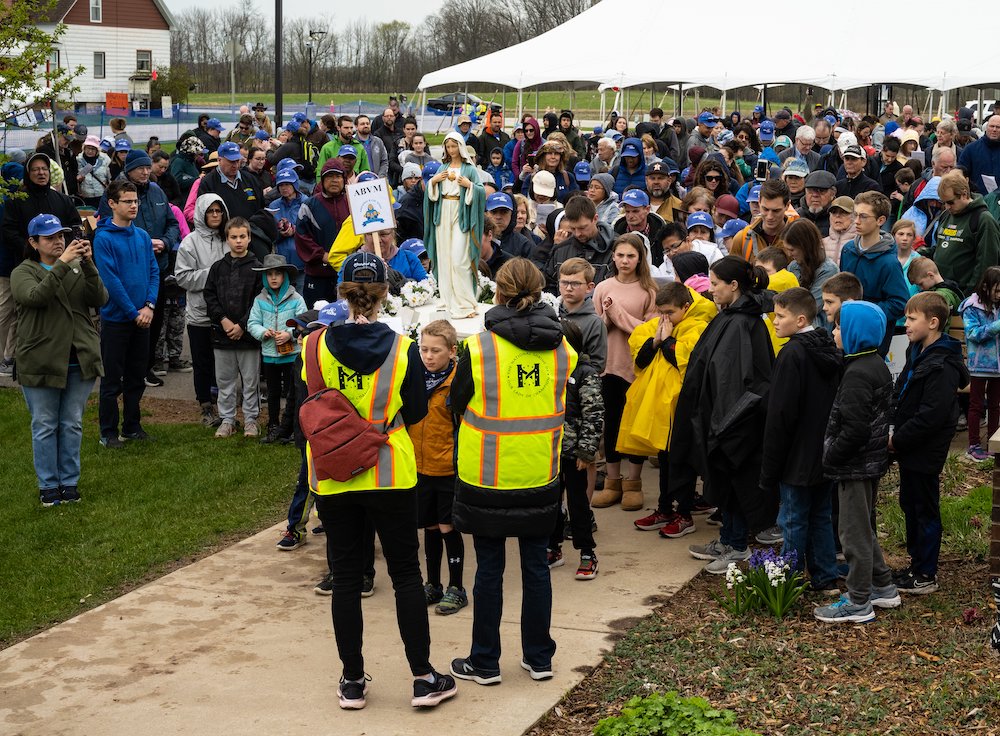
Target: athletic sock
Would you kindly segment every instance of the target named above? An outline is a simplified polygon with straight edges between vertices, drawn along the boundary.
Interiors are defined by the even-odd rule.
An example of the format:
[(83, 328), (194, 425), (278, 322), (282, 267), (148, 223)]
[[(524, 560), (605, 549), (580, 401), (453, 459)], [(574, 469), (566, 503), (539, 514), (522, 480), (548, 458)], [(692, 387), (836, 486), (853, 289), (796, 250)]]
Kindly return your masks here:
[(443, 554), (443, 538), (439, 529), (424, 529), (424, 545), (426, 565), (426, 582), (437, 587), (441, 587), (441, 562)]
[(463, 575), (464, 557), (464, 542), (460, 532), (454, 529), (443, 536), (448, 558), (449, 586), (454, 588), (463, 589), (462, 579)]

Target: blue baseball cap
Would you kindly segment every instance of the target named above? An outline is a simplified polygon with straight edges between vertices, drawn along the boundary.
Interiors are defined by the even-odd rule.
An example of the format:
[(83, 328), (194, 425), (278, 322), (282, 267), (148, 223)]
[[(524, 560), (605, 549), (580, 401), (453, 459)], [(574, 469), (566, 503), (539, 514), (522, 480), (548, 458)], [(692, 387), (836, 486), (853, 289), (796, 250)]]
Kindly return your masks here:
[(714, 232), (715, 226), (712, 216), (709, 213), (697, 211), (689, 214), (686, 221), (686, 228), (689, 230), (697, 226), (703, 226)]
[(593, 128), (593, 133), (596, 135), (602, 135), (603, 131), (603, 130), (602, 126), (598, 125)]
[(276, 167), (278, 171), (288, 168), (298, 169), (300, 170), (304, 168), (303, 165), (297, 162), (293, 158), (287, 157), (280, 160)]
[(829, 114), (824, 117), (824, 120), (832, 126), (836, 126), (838, 123), (838, 119), (833, 115)]
[(233, 142), (227, 142), (220, 145), (218, 149), (218, 157), (231, 161), (238, 161), (242, 158), (239, 145)]
[(211, 118), (206, 121), (206, 128), (216, 130), (220, 132), (224, 130), (222, 123), (218, 118)]
[(301, 125), (301, 121), (298, 121), (293, 118), (284, 127), (285, 130), (292, 133), (296, 133), (300, 131)]
[(758, 137), (763, 142), (769, 142), (773, 140), (775, 135), (775, 126), (773, 121), (769, 120), (763, 120), (758, 129)]
[(485, 208), (488, 212), (500, 209), (507, 209), (513, 211), (514, 207), (512, 198), (509, 194), (502, 192), (497, 192), (492, 194), (487, 198)]
[(348, 319), (349, 315), (349, 308), (346, 300), (339, 300), (327, 304), (318, 311), (315, 323), (311, 322), (309, 326), (328, 326), (335, 322), (342, 322)]
[(308, 120), (306, 113), (302, 111), (295, 112), (292, 117), (292, 120), (298, 121), (300, 124)]
[(131, 150), (131, 145), (127, 139), (123, 138), (117, 139), (114, 143), (114, 148), (115, 152), (127, 152)]
[(606, 132), (605, 136), (610, 138), (616, 142), (620, 140), (624, 137), (622, 133), (616, 130)]
[(257, 140), (266, 141), (270, 139), (270, 136), (266, 130), (261, 129), (255, 133), (255, 137)]
[(28, 235), (32, 237), (45, 236), (50, 236), (59, 233), (64, 233), (71, 232), (70, 228), (64, 227), (57, 216), (49, 214), (40, 214), (33, 218), (28, 225)]
[(294, 167), (287, 167), (278, 171), (274, 181), (276, 185), (287, 183), (295, 185), (299, 182), (299, 178)]
[(754, 202), (759, 202), (760, 198), (761, 185), (754, 185), (750, 190), (747, 199), (747, 203)]
[(431, 161), (424, 166), (421, 173), (422, 178), (425, 184), (438, 172), (442, 164), (436, 161)]
[(753, 112), (759, 114), (763, 114), (765, 110), (763, 105), (756, 105), (753, 110)]
[(623, 205), (626, 205), (636, 207), (644, 207), (649, 206), (650, 203), (649, 198), (646, 192), (640, 189), (629, 189), (623, 193), (621, 201)]
[(358, 158), (358, 154), (355, 148), (352, 145), (346, 144), (341, 146), (338, 150), (337, 156), (342, 158), (346, 156)]
[(748, 226), (748, 223), (740, 219), (732, 219), (727, 221), (723, 227), (721, 233), (721, 238), (728, 238), (733, 236)]
[(399, 247), (400, 250), (408, 251), (419, 257), (421, 255), (426, 253), (426, 248), (422, 240), (417, 238), (410, 238), (401, 243)]
[(622, 146), (621, 155), (622, 157), (631, 156), (642, 158), (643, 154), (640, 140), (635, 138), (627, 138)]
[(370, 181), (379, 179), (378, 175), (370, 171), (366, 171), (359, 174), (356, 181), (361, 182)]
[(698, 115), (697, 119), (697, 123), (706, 125), (711, 126), (718, 122), (718, 118), (712, 113), (707, 111), (704, 111)]
[(100, 141), (100, 150), (105, 153), (109, 152), (113, 150), (116, 142), (109, 138), (105, 138)]
[(590, 165), (584, 161), (579, 161), (574, 167), (573, 173), (577, 182), (589, 182), (592, 177)]

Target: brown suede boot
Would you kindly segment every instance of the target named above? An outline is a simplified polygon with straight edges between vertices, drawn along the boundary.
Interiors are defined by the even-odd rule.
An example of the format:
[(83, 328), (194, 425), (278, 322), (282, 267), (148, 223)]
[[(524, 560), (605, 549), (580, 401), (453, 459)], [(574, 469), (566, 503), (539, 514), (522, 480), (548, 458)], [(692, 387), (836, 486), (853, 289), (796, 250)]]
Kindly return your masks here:
[(594, 508), (606, 508), (614, 505), (620, 502), (623, 496), (622, 489), (622, 478), (613, 479), (611, 478), (606, 478), (603, 490), (595, 492), (592, 498), (591, 505)]
[(641, 479), (631, 480), (626, 479), (621, 482), (623, 492), (621, 506), (622, 510), (629, 511), (636, 511), (641, 510), (644, 506), (644, 499)]

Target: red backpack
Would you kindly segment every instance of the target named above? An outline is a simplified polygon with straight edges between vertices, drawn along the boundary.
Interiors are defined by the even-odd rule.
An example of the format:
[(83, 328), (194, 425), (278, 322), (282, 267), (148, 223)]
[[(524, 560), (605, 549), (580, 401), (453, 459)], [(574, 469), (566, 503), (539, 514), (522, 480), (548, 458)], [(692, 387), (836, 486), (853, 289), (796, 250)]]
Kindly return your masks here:
[(305, 363), (309, 395), (299, 409), (300, 428), (309, 445), (314, 473), (318, 481), (327, 480), (345, 482), (377, 465), (379, 451), (388, 442), (389, 436), (360, 415), (355, 407), (340, 391), (326, 386), (319, 357), (319, 346), (326, 332), (325, 328), (309, 336), (306, 347)]

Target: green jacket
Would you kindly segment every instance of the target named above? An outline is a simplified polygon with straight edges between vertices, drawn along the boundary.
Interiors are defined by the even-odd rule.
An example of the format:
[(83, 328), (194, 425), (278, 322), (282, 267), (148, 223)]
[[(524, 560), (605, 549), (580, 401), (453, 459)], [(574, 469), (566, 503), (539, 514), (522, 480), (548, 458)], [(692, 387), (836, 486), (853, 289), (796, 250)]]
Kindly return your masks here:
[[(965, 294), (975, 294), (977, 283), (988, 267), (1000, 265), (1000, 229), (992, 216), (988, 212), (986, 203), (980, 198), (972, 200), (959, 215), (946, 214), (941, 218), (936, 229), (936, 240), (933, 257), (942, 277), (956, 282)], [(979, 210), (977, 228), (972, 228), (972, 214)]]
[(65, 389), (71, 350), (74, 346), (83, 379), (93, 379), (104, 375), (99, 336), (91, 312), (107, 303), (108, 293), (92, 260), (68, 264), (58, 260), (49, 272), (37, 261), (25, 260), (11, 273), (11, 288), (18, 320), (16, 351), (18, 380), (23, 386)]
[(370, 170), (370, 167), (366, 150), (363, 144), (356, 138), (349, 144), (342, 143), (339, 136), (335, 136), (332, 140), (324, 145), (320, 151), (315, 171), (320, 172), (326, 161), (337, 156), (340, 149), (343, 145), (351, 145), (357, 153), (357, 157), (354, 169), (355, 174)]

